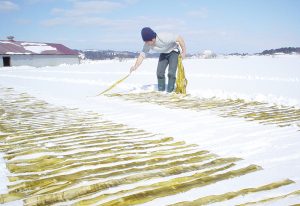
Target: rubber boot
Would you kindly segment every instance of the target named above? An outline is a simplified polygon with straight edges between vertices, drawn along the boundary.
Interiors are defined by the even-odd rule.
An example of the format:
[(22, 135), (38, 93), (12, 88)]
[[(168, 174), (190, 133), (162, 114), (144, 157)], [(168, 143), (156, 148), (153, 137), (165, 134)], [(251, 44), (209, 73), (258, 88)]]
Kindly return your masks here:
[(176, 79), (174, 78), (169, 78), (168, 80), (167, 91), (168, 93), (173, 92), (175, 85), (175, 83)]
[(165, 91), (165, 78), (161, 79), (158, 79), (158, 91)]

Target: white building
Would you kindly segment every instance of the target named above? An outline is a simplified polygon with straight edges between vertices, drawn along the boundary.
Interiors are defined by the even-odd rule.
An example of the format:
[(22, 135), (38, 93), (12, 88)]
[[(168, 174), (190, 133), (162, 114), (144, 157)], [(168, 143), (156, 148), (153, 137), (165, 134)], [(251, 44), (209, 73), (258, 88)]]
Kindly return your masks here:
[(8, 40), (0, 40), (0, 67), (20, 66), (25, 65), (37, 67), (48, 66), (55, 66), (61, 64), (78, 64), (79, 62), (78, 52), (70, 49), (65, 46), (61, 44), (49, 43), (43, 43), (31, 42), (17, 41), (13, 40), (13, 37), (8, 37)]

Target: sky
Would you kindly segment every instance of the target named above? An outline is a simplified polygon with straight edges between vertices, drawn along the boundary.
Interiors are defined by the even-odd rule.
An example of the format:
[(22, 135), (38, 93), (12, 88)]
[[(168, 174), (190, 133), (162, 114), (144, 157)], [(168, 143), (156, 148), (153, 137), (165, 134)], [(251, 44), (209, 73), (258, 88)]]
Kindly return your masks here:
[(169, 32), (181, 35), (185, 40), (188, 54), (211, 50), (217, 53), (256, 53), (264, 50), (285, 47), (300, 47), (300, 0), (4, 0), (0, 0), (0, 17), (1, 21), (0, 32), (0, 39), (5, 40), (7, 36), (14, 36), (15, 40), (24, 41), (60, 43), (74, 49), (97, 49), (104, 50), (109, 49), (123, 51), (141, 51), (143, 44), (140, 33), (142, 27), (150, 27), (157, 32)]

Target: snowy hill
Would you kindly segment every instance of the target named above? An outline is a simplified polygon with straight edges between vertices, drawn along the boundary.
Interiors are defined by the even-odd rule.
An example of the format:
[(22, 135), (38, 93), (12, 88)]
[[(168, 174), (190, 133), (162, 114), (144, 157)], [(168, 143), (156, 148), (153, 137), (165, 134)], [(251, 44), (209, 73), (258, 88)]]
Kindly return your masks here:
[(300, 54), (300, 47), (283, 47), (285, 48), (273, 49), (269, 50), (265, 50), (259, 54), (263, 55), (267, 55), (282, 54)]

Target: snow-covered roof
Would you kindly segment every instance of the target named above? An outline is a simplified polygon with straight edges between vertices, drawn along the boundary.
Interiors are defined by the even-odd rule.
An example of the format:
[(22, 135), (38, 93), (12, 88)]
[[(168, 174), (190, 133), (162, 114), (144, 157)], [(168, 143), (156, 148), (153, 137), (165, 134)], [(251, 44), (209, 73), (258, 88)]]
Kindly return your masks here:
[(46, 55), (78, 55), (78, 52), (67, 47), (61, 44), (49, 43), (26, 42), (22, 41), (2, 40), (0, 40), (0, 41), (0, 54), (33, 54), (37, 55), (41, 54)]

